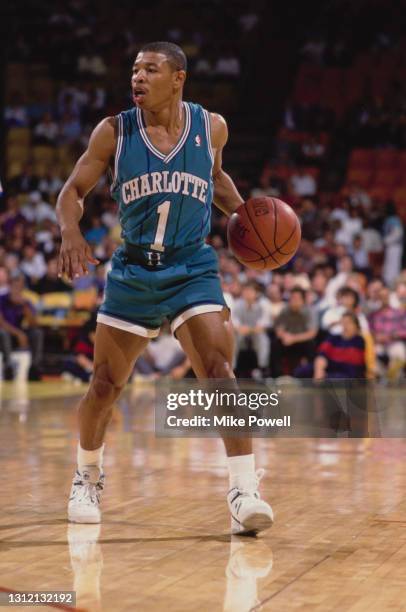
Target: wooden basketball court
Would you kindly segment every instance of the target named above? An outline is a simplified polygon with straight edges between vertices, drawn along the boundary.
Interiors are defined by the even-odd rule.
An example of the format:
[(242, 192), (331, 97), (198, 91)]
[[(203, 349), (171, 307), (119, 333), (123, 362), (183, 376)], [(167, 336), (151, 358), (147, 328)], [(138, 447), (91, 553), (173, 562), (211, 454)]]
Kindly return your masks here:
[[(272, 505), (276, 516), (273, 528), (257, 539), (230, 537), (226, 500), (227, 478), (222, 443), (213, 439), (155, 439), (152, 390), (145, 386), (127, 390), (108, 435), (105, 456), (106, 486), (103, 504), (104, 518), (102, 525), (69, 525), (66, 518), (66, 503), (75, 464), (76, 440), (74, 402), (83, 389), (63, 384), (42, 383), (18, 388), (11, 383), (3, 383), (0, 422), (1, 515), (0, 596), (16, 591), (76, 590), (76, 610), (115, 612), (139, 610), (172, 612), (290, 610), (353, 612), (406, 610), (406, 442), (401, 439), (285, 439), (256, 441), (257, 465), (267, 469), (261, 491)], [(29, 610), (52, 609), (43, 607), (25, 607)]]

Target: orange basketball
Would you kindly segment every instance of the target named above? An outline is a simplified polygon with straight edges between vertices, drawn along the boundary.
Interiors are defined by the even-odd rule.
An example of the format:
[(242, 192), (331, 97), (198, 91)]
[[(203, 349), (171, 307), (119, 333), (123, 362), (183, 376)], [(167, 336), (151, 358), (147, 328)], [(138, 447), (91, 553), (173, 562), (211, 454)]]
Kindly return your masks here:
[(275, 269), (285, 264), (293, 257), (299, 246), (301, 238), (301, 227), (297, 216), (290, 206), (279, 199), (269, 197), (251, 198), (236, 210), (230, 218), (228, 224), (228, 244), (232, 252), (239, 261), (248, 267), (259, 270), (270, 269)]

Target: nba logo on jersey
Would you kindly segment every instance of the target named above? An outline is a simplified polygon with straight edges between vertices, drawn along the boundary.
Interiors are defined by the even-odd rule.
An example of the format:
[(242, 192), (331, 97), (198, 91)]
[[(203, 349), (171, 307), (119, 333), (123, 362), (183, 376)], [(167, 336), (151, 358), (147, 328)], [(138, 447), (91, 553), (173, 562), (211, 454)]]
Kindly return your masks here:
[(195, 144), (198, 148), (199, 147), (201, 146), (201, 138), (199, 134), (198, 133), (195, 137)]

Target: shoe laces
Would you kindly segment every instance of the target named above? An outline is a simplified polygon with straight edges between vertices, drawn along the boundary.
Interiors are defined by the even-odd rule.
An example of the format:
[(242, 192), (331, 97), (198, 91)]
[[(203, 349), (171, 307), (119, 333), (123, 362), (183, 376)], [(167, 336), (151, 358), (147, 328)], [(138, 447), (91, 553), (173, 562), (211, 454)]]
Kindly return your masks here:
[(100, 476), (97, 482), (88, 481), (89, 475), (86, 471), (82, 473), (77, 472), (75, 477), (73, 483), (77, 488), (75, 490), (75, 496), (78, 501), (89, 500), (93, 504), (100, 503), (100, 495), (103, 490), (104, 486), (104, 474), (100, 474)]
[(238, 484), (232, 489), (236, 489), (243, 495), (254, 495), (259, 498), (258, 486), (265, 473), (265, 469), (260, 468), (254, 472), (254, 478), (251, 474), (242, 476), (238, 479)]

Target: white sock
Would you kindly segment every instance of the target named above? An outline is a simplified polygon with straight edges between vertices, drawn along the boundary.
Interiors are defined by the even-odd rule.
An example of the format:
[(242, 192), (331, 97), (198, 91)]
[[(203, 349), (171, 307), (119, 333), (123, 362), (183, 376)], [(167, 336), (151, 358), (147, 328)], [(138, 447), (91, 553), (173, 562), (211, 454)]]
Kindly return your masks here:
[(255, 458), (254, 454), (250, 454), (246, 455), (239, 455), (235, 456), (227, 457), (227, 460), (229, 472), (229, 476), (230, 488), (238, 485), (238, 481), (242, 478), (249, 476), (254, 476), (255, 472)]
[(103, 462), (104, 443), (100, 448), (93, 450), (86, 450), (81, 447), (80, 443), (78, 443), (77, 456), (77, 462), (80, 471), (85, 466), (97, 466), (101, 471)]

